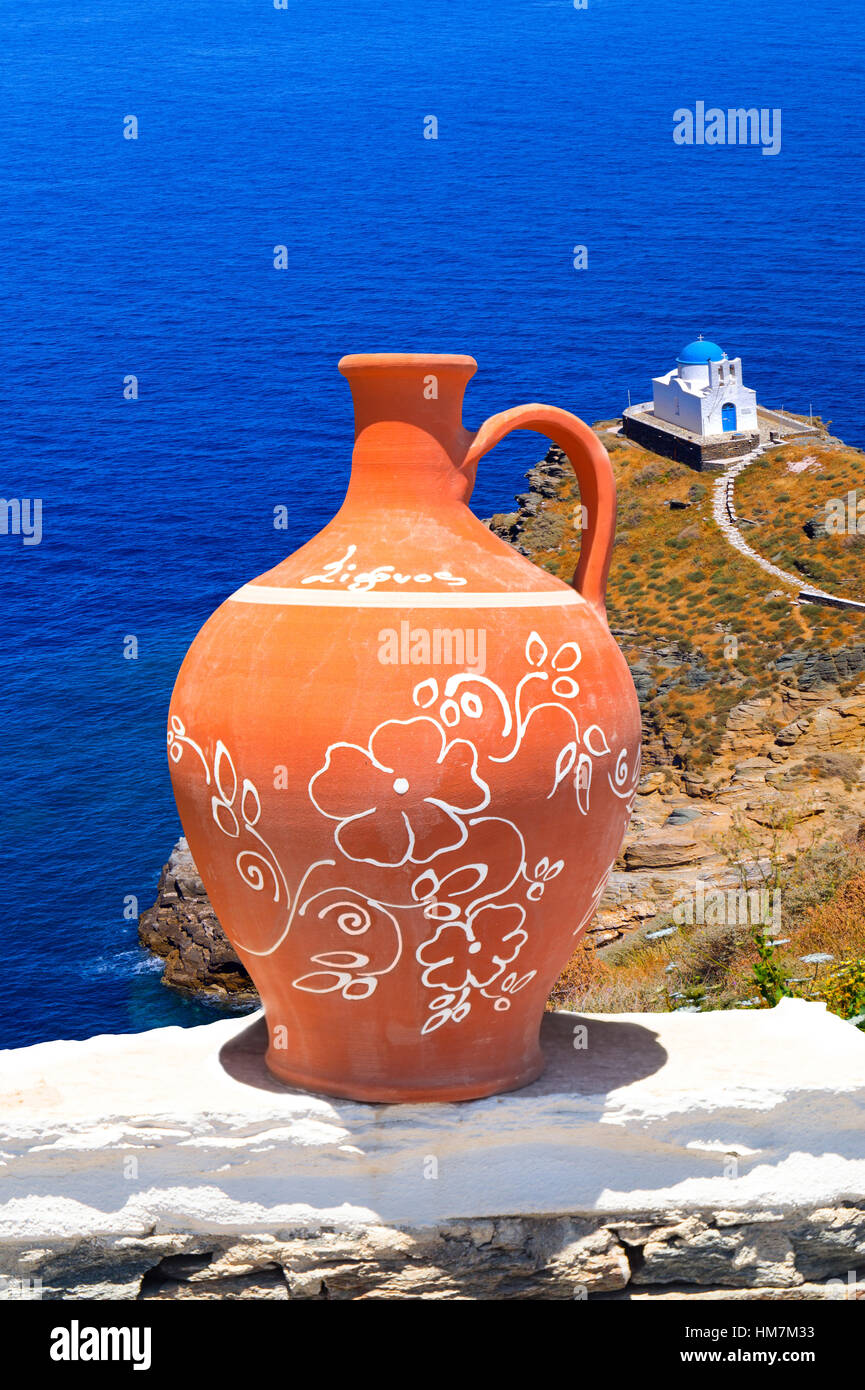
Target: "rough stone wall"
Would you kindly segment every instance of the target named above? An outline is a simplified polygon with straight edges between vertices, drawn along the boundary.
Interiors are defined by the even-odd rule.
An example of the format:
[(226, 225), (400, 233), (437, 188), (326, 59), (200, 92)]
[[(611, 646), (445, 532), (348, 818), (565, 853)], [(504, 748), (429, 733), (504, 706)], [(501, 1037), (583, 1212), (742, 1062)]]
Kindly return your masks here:
[(722, 438), (707, 444), (699, 444), (695, 441), (652, 424), (640, 416), (629, 415), (627, 411), (623, 414), (623, 435), (653, 452), (680, 462), (699, 471), (705, 471), (721, 467), (725, 461), (742, 456), (757, 447), (760, 441), (759, 432)]
[(6, 1243), (0, 1250), (0, 1297), (10, 1299), (37, 1295), (50, 1300), (253, 1299), (282, 1300), (429, 1299), (510, 1300), (637, 1299), (732, 1299), (743, 1300), (865, 1299), (865, 1210), (852, 1204), (802, 1213), (728, 1212), (600, 1219), (573, 1215), (462, 1220), (420, 1230), (369, 1225), (233, 1237), (167, 1233), (120, 1237), (93, 1236), (54, 1242), (49, 1248)]

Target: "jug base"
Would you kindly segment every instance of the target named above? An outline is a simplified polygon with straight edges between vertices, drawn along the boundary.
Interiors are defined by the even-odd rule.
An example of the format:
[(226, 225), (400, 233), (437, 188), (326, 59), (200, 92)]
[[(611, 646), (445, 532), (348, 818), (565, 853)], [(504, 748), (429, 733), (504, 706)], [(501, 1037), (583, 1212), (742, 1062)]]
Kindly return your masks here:
[(344, 1099), (375, 1103), (446, 1103), (484, 1098), (499, 1093), (520, 1089), (537, 1079), (545, 1068), (545, 1059), (540, 1051), (527, 1063), (498, 1077), (457, 1083), (452, 1082), (409, 1084), (391, 1084), (359, 1081), (355, 1084), (334, 1081), (329, 1078), (301, 1073), (282, 1057), (277, 1061), (268, 1050), (265, 1060), (269, 1072), (283, 1084), (317, 1094)]

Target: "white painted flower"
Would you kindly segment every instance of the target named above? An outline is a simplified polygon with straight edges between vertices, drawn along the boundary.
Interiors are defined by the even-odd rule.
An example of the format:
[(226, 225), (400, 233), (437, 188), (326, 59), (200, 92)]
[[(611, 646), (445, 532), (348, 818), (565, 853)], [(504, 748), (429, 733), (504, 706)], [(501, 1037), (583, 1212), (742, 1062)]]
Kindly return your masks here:
[(311, 800), (322, 815), (338, 822), (334, 841), (350, 860), (392, 868), (409, 862), (427, 863), (443, 852), (461, 847), (469, 834), (461, 816), (484, 809), (490, 802), (490, 788), (477, 772), (478, 750), (466, 739), (447, 740), (444, 730), (430, 717), (420, 716), (406, 720), (389, 720), (376, 727), (366, 748), (346, 742), (329, 746), (324, 764), (308, 783)]
[[(559, 698), (571, 698), (579, 693), (579, 684), (573, 677), (567, 674), (575, 669), (581, 661), (582, 655), (579, 645), (574, 641), (567, 641), (559, 646), (549, 663), (552, 677), (551, 691)], [(546, 644), (536, 631), (532, 631), (526, 643), (525, 654), (528, 664), (538, 669), (544, 668), (549, 660), (549, 650)]]
[(423, 983), (430, 988), (439, 988), (457, 993), (468, 987), (482, 988), (492, 983), (517, 956), (528, 938), (523, 926), (526, 914), (522, 905), (485, 903), (476, 912), (467, 914), (466, 921), (443, 921), (431, 939), (421, 944), (416, 953), (418, 961), (424, 966)]

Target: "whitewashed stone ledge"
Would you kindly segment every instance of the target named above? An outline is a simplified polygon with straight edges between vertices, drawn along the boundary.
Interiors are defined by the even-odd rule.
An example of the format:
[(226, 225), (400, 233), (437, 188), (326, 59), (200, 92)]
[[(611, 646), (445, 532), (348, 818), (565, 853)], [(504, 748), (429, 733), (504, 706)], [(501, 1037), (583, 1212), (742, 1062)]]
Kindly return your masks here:
[[(865, 1036), (817, 1004), (786, 1000), (772, 1011), (601, 1016), (547, 1015), (542, 1033), (548, 1066), (540, 1080), (517, 1092), (471, 1103), (392, 1106), (355, 1103), (297, 1092), (273, 1080), (263, 1066), (263, 1021), (257, 1016), (192, 1028), (48, 1043), (0, 1054), (0, 1296), (18, 1298), (36, 1278), (48, 1298), (250, 1297), (259, 1298), (454, 1297), (508, 1298), (639, 1297), (812, 1298), (838, 1295), (840, 1286), (865, 1295)], [(587, 1047), (574, 1049), (574, 1028), (586, 1026)]]

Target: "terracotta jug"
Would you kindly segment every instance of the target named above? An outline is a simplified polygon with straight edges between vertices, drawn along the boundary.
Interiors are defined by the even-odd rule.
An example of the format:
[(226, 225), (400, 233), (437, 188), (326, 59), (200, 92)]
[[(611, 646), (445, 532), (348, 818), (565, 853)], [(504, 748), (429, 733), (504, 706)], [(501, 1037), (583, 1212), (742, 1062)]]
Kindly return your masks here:
[[(615, 524), (615, 487), (607, 452), (584, 422), (558, 408), (528, 404), (492, 417), (476, 433), (461, 425), (462, 397), (477, 364), (467, 355), (371, 354), (344, 357), (338, 365), (354, 395), (356, 438), (346, 499), (332, 522), (298, 552), (230, 596), (201, 629), (182, 664), (169, 709), (168, 747), (174, 791), (184, 829), (215, 912), (261, 994), (268, 1030), (267, 1066), (282, 1081), (318, 1092), (370, 1101), (458, 1101), (523, 1086), (542, 1071), (539, 1028), (549, 990), (593, 916), (627, 827), (639, 777), (641, 717), (631, 675), (606, 623), (604, 599)], [(538, 431), (563, 448), (574, 466), (587, 519), (573, 588), (532, 564), (486, 528), (467, 507), (479, 458), (515, 428)]]

